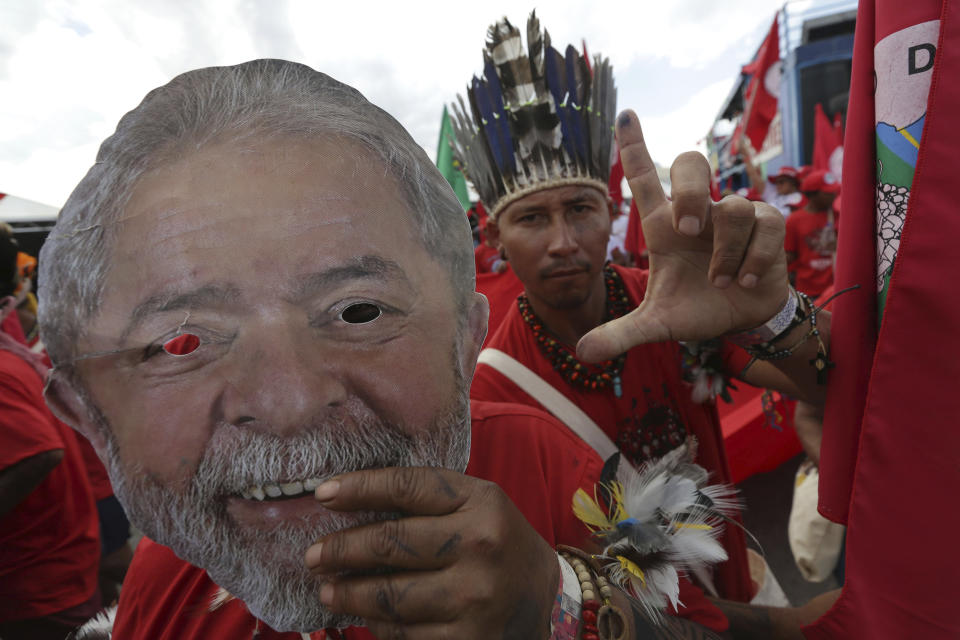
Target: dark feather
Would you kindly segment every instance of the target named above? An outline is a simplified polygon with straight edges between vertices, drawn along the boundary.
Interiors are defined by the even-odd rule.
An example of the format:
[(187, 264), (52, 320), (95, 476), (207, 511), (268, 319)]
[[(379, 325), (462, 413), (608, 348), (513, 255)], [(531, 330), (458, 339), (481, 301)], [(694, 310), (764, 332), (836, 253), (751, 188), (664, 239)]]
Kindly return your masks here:
[(502, 163), (499, 167), (504, 178), (511, 177), (515, 172), (514, 147), (510, 132), (509, 118), (505, 109), (501, 84), (492, 60), (485, 56), (485, 63), (484, 76), (486, 80), (491, 109), (493, 115), (492, 124), (502, 155)]
[[(458, 114), (458, 119), (463, 129), (469, 133), (464, 146), (469, 146), (469, 153), (466, 157), (470, 162), (464, 164), (464, 168), (473, 167), (469, 170), (472, 177), (474, 169), (483, 176), (474, 183), (479, 193), (487, 192), (488, 202), (493, 202), (506, 191), (496, 169), (497, 165), (490, 147), (486, 132), (482, 128), (481, 119), (473, 91), (468, 88), (467, 93), (471, 108), (472, 118), (468, 117), (462, 96), (458, 96), (460, 107)], [(468, 123), (469, 129), (464, 126)]]
[(601, 502), (600, 506), (606, 509), (608, 514), (612, 508), (613, 502), (612, 495), (609, 488), (613, 483), (617, 481), (617, 472), (619, 468), (621, 455), (619, 451), (609, 457), (604, 463), (602, 469), (600, 478), (597, 484), (597, 496)]
[(545, 70), (546, 84), (553, 99), (556, 113), (561, 125), (563, 149), (567, 152), (567, 165), (574, 165), (576, 161), (576, 155), (572, 139), (571, 126), (569, 115), (570, 110), (566, 109), (561, 106), (567, 93), (567, 80), (565, 74), (563, 56), (552, 47), (545, 47)]
[(627, 520), (617, 523), (617, 529), (604, 535), (597, 535), (608, 545), (616, 543), (617, 547), (631, 547), (643, 556), (659, 552), (666, 548), (670, 540), (656, 523), (643, 523), (632, 518)]
[(565, 107), (570, 115), (568, 121), (571, 125), (570, 131), (577, 154), (578, 164), (586, 174), (589, 160), (586, 121), (587, 112), (583, 107), (587, 102), (586, 98), (590, 83), (589, 74), (577, 49), (569, 44), (565, 53), (565, 69), (568, 94), (565, 101)]
[(536, 98), (533, 88), (530, 64), (524, 48), (520, 31), (511, 25), (508, 21), (495, 26), (496, 39), (489, 40), (487, 44), (487, 53), (496, 66), (503, 92), (504, 102), (509, 109), (515, 109), (525, 104)]
[(544, 40), (540, 28), (540, 24), (534, 11), (532, 11), (527, 24), (527, 37), (529, 56), (528, 56), (531, 72), (531, 80), (535, 86), (538, 95), (542, 95), (545, 91), (543, 65)]
[(612, 158), (611, 154), (613, 149), (613, 128), (616, 115), (616, 89), (613, 81), (612, 68), (608, 59), (602, 59), (597, 55), (593, 66), (594, 72), (589, 113), (589, 126), (590, 142), (592, 153), (591, 161), (592, 169), (595, 175), (608, 175)]
[(483, 133), (493, 156), (494, 164), (502, 173), (503, 157), (498, 133), (494, 126), (493, 109), (486, 83), (474, 77), (469, 94), (474, 113), (475, 120), (478, 124), (478, 129)]

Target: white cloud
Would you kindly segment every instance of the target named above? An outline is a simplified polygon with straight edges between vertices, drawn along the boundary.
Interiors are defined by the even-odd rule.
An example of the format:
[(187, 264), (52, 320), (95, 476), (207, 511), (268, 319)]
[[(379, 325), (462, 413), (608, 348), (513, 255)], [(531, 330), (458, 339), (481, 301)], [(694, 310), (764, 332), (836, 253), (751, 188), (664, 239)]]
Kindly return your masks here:
[[(93, 161), (96, 147), (112, 131), (121, 115), (136, 105), (148, 91), (186, 69), (237, 62), (256, 57), (283, 57), (303, 62), (353, 85), (405, 125), (432, 157), (435, 153), (441, 110), (482, 66), (481, 47), (489, 24), (505, 14), (523, 29), (528, 14), (513, 2), (498, 0), (484, 3), (414, 2), (317, 2), (313, 0), (170, 0), (165, 2), (106, 0), (97, 3), (79, 0), (6, 0), (0, 7), (0, 142), (0, 190), (59, 206)], [(703, 68), (739, 42), (751, 54), (759, 23), (770, 21), (780, 2), (772, 0), (638, 2), (563, 0), (539, 8), (538, 15), (558, 46), (586, 39), (592, 53), (603, 52), (622, 70), (639, 60), (662, 63), (665, 69)], [(722, 90), (689, 88), (698, 97), (671, 114), (648, 120), (655, 128), (650, 149), (665, 156), (703, 136), (733, 79)]]
[(648, 117), (641, 120), (646, 142), (652, 158), (662, 166), (669, 167), (677, 155), (686, 151), (697, 150), (704, 152), (703, 140), (715, 118), (719, 106), (728, 94), (734, 79), (731, 78), (715, 82), (705, 87), (692, 96), (686, 104), (664, 115)]

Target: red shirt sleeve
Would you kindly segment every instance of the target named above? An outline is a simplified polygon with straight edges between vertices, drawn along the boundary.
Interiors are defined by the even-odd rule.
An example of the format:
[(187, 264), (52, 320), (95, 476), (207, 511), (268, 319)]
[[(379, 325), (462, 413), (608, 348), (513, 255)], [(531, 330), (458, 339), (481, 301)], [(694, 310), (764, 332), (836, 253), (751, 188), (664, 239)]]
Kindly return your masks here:
[(549, 414), (528, 406), (517, 404), (471, 401), (471, 410), (473, 439), (467, 474), (494, 482), (501, 487), (540, 535), (552, 545), (561, 544), (582, 547), (587, 543), (588, 530), (572, 513), (573, 494), (580, 488), (590, 491), (599, 479), (603, 463), (592, 449)]
[(38, 377), (31, 367), (20, 360), (18, 356), (6, 351), (0, 351), (0, 358), (7, 359), (10, 366), (0, 369), (0, 452), (0, 470), (33, 456), (51, 450), (63, 449), (65, 445), (57, 431), (52, 428), (41, 397), (31, 390), (24, 376)]
[(785, 224), (785, 231), (784, 248), (786, 252), (792, 253), (796, 254), (798, 252), (796, 226), (797, 226), (798, 217), (794, 214), (787, 218)]

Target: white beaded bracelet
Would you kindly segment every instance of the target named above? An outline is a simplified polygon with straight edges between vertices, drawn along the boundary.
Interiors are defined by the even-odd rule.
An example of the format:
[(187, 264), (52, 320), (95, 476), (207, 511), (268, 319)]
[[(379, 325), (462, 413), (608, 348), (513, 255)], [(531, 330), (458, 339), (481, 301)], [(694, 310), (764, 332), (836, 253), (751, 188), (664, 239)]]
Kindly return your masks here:
[(730, 334), (724, 337), (729, 341), (741, 347), (750, 347), (761, 343), (770, 342), (789, 328), (795, 317), (799, 302), (795, 289), (790, 285), (787, 300), (781, 309), (769, 320), (760, 326), (741, 332)]

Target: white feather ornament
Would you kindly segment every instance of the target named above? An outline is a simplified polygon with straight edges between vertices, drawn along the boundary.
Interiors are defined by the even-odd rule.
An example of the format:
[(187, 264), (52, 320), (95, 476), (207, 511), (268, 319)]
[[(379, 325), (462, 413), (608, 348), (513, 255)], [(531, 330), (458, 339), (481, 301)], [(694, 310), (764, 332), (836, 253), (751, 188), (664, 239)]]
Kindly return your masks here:
[[(610, 579), (638, 601), (655, 621), (661, 621), (662, 611), (668, 604), (679, 605), (679, 576), (685, 574), (708, 576), (711, 565), (727, 560), (727, 553), (719, 541), (725, 523), (742, 508), (734, 487), (706, 484), (708, 472), (693, 463), (697, 442), (691, 437), (688, 442), (657, 460), (651, 461), (636, 469), (622, 460), (616, 468), (615, 481), (599, 484), (593, 498), (580, 489), (574, 497), (574, 512), (588, 527), (603, 546), (601, 554), (596, 556)], [(612, 468), (616, 463), (613, 459), (607, 463)]]

